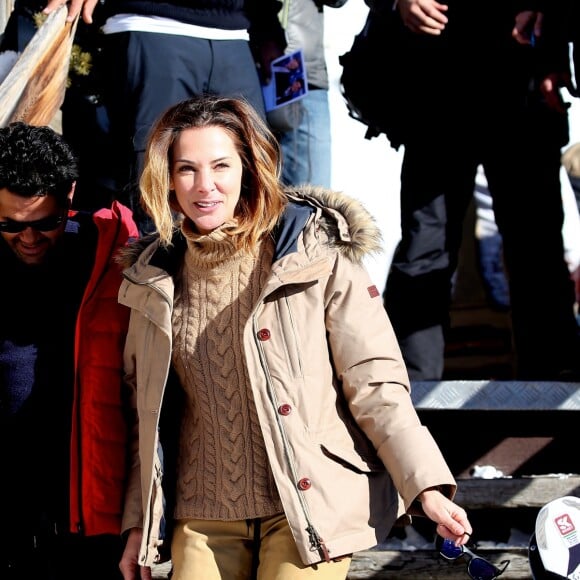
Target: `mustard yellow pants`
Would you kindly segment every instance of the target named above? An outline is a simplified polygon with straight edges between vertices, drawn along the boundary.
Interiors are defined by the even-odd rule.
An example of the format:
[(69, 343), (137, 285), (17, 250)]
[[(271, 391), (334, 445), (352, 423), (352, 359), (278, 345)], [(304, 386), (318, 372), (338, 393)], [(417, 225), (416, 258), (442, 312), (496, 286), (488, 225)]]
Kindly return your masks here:
[(341, 559), (308, 566), (301, 562), (293, 537), (284, 514), (258, 520), (222, 521), (198, 520), (180, 520), (176, 522), (171, 549), (173, 569), (172, 580), (346, 580), (351, 559), (350, 555)]

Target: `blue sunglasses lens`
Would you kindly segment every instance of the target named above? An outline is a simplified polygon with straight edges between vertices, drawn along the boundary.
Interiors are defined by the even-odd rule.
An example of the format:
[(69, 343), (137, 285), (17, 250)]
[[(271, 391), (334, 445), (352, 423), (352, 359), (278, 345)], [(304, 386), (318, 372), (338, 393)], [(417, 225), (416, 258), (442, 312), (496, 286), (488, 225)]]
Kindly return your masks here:
[(468, 572), (473, 580), (492, 580), (498, 576), (498, 569), (494, 565), (481, 558), (477, 557), (471, 559), (468, 565)]
[(441, 544), (439, 550), (442, 555), (450, 559), (455, 559), (459, 557), (463, 554), (463, 550), (461, 546), (457, 546), (451, 541), (447, 539), (444, 539)]
[(474, 580), (493, 580), (502, 574), (506, 567), (509, 561), (504, 562), (503, 570), (498, 568), (490, 562), (478, 556), (463, 546), (456, 546), (454, 542), (448, 539), (438, 538), (437, 542), (437, 546), (440, 554), (449, 560), (455, 560), (463, 556), (468, 557), (467, 567), (467, 571), (470, 577)]

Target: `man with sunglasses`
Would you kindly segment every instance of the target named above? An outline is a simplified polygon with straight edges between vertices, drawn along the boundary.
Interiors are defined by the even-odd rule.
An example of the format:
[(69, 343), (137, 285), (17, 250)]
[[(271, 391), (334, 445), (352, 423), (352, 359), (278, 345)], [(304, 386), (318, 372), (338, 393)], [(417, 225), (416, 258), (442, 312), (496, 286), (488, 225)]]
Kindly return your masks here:
[(119, 203), (90, 215), (70, 210), (78, 174), (76, 158), (63, 138), (49, 128), (16, 123), (0, 129), (0, 315), (0, 439), (2, 447), (3, 517), (0, 529), (0, 577), (4, 580), (80, 580), (108, 580), (120, 577), (118, 567), (121, 551), (120, 523), (125, 467), (126, 426), (124, 417), (122, 387), (122, 349), (129, 313), (116, 302), (121, 273), (114, 259), (117, 250), (138, 234), (130, 211)]

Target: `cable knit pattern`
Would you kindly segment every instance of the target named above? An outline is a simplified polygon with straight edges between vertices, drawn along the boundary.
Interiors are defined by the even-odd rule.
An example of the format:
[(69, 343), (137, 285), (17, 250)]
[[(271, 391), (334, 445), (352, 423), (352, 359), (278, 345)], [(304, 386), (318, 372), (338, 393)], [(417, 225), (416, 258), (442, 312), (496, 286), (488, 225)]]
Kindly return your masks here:
[(181, 429), (180, 460), (178, 468), (176, 518), (234, 520), (268, 516), (281, 512), (282, 508), (267, 458), (244, 359), (243, 344), (243, 330), (270, 270), (273, 252), (270, 240), (262, 244), (256, 256), (237, 250), (226, 226), (204, 236), (194, 234), (186, 222), (182, 227), (188, 243), (180, 284), (175, 297), (173, 317), (174, 341), (173, 362), (187, 396)]

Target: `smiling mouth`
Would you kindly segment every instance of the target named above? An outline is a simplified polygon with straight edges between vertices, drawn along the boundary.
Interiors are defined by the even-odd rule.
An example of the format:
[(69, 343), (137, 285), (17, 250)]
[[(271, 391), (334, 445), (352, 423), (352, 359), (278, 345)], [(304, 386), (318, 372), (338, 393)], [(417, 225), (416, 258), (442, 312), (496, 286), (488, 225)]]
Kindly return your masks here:
[(18, 245), (20, 249), (26, 252), (35, 252), (43, 248), (47, 244), (47, 240), (41, 239), (32, 244), (23, 242), (22, 240), (18, 241), (16, 245)]
[(37, 244), (33, 246), (26, 246), (20, 245), (20, 249), (23, 253), (28, 254), (35, 254), (39, 252), (44, 248), (44, 244)]

